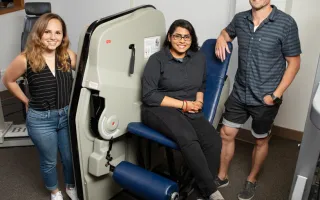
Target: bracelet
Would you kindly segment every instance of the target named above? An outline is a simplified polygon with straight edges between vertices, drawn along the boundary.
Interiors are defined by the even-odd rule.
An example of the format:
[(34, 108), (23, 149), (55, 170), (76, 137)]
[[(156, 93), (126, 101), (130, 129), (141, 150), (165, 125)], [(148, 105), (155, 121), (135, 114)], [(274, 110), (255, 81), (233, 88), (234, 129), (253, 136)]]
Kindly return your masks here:
[(181, 109), (183, 110), (184, 105), (184, 101), (182, 101), (183, 103)]
[(182, 101), (185, 102), (186, 106), (184, 110), (183, 108), (183, 112), (186, 112), (187, 110), (188, 105), (187, 107), (187, 101), (185, 100)]

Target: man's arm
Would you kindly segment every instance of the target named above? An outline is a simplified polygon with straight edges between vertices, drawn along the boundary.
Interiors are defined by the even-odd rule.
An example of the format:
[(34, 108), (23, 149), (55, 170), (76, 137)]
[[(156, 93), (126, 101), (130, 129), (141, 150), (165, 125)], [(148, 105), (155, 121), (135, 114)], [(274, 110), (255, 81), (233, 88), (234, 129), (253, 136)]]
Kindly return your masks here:
[(217, 39), (215, 49), (215, 53), (217, 57), (218, 58), (223, 62), (226, 58), (226, 52), (230, 54), (231, 53), (228, 46), (227, 42), (232, 42), (233, 40), (236, 36), (236, 29), (235, 27), (237, 14), (226, 28), (222, 30), (218, 38)]
[[(288, 57), (286, 57), (287, 63), (288, 61), (288, 66), (282, 79), (280, 83), (276, 89), (273, 93), (274, 96), (279, 97), (279, 98), (283, 96), (283, 94), (290, 85), (294, 79), (300, 68), (300, 55), (296, 56)], [(271, 95), (268, 95), (264, 97), (264, 102), (268, 105), (272, 105), (274, 104), (273, 99)]]
[(294, 79), (300, 68), (300, 55), (292, 57), (286, 57), (287, 63), (288, 61), (288, 66), (282, 79), (276, 90), (274, 91), (274, 95), (277, 97), (281, 97), (286, 90), (290, 85)]
[[(300, 68), (300, 59), (301, 49), (299, 36), (298, 31), (298, 27), (294, 19), (293, 18), (291, 22), (286, 29), (286, 36), (282, 42), (282, 53), (286, 60), (288, 64), (287, 68), (283, 77), (280, 83), (276, 89), (273, 93), (275, 97), (281, 97), (286, 90), (290, 85), (291, 84)], [(273, 103), (272, 97), (268, 94), (264, 99), (265, 103), (268, 104), (272, 105)]]
[(226, 30), (227, 29), (223, 29), (220, 34), (219, 37), (223, 37), (223, 39), (227, 42), (232, 42), (233, 40), (229, 35)]
[(217, 40), (215, 50), (216, 56), (223, 62), (226, 58), (226, 52), (230, 54), (230, 51), (227, 42), (231, 42), (232, 40), (229, 35), (226, 31), (227, 30), (223, 29), (220, 34)]
[(274, 95), (277, 97), (281, 97), (286, 90), (292, 82), (300, 68), (300, 58), (301, 50), (300, 41), (298, 33), (298, 28), (296, 23), (293, 19), (289, 26), (287, 29), (287, 34), (285, 40), (283, 41), (282, 48), (282, 52), (288, 64), (288, 66), (282, 79), (276, 90), (274, 91)]

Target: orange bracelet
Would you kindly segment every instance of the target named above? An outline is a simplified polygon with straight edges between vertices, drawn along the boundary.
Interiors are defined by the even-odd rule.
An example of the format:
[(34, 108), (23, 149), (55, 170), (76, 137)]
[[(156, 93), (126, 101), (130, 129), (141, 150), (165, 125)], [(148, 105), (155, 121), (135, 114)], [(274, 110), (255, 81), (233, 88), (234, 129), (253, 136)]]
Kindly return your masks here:
[(181, 100), (183, 101), (182, 111), (185, 112), (184, 106), (185, 102), (185, 100)]
[(186, 103), (186, 108), (182, 111), (187, 112), (188, 105), (186, 100), (183, 101)]

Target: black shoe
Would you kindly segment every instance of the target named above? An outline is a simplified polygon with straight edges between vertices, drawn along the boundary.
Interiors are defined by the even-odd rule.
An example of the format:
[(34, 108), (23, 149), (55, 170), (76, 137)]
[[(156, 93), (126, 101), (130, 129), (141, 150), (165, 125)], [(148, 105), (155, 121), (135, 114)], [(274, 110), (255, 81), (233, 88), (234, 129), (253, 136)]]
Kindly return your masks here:
[(215, 182), (215, 184), (217, 188), (221, 188), (225, 187), (229, 185), (229, 181), (227, 177), (223, 180), (222, 180), (217, 176), (214, 182)]
[(256, 182), (254, 183), (247, 181), (246, 180), (245, 185), (244, 189), (238, 194), (238, 199), (241, 200), (250, 200), (254, 197), (257, 184)]

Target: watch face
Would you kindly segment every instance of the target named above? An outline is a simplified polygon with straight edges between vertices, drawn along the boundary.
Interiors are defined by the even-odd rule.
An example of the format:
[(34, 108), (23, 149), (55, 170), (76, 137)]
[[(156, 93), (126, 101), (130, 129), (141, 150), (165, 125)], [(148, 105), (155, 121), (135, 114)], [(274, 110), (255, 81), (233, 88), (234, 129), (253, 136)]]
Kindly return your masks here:
[(282, 102), (283, 101), (279, 98), (275, 98), (274, 101), (276, 104), (281, 104)]
[(277, 97), (272, 94), (271, 96), (273, 100), (274, 103), (277, 104), (281, 104), (282, 103), (282, 99)]

